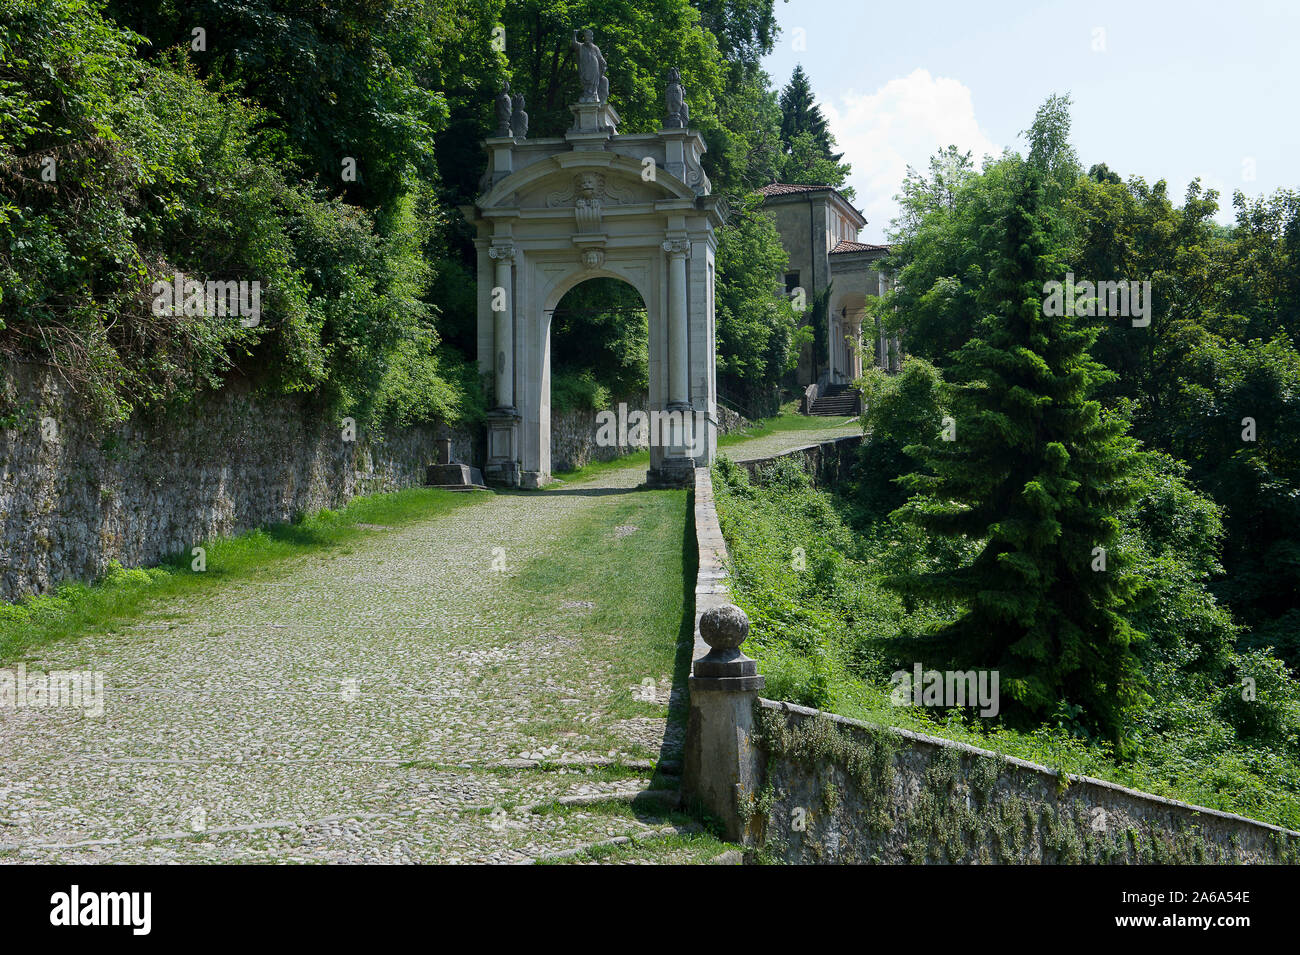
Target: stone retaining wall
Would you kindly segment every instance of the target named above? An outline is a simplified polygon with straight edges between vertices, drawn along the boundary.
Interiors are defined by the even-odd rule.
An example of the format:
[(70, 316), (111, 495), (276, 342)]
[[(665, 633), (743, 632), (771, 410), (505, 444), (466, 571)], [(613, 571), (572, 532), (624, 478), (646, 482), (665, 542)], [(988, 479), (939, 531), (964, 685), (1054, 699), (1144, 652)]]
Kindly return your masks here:
[(748, 471), (752, 479), (759, 480), (761, 468), (769, 466), (779, 459), (787, 458), (796, 460), (809, 475), (813, 487), (827, 487), (848, 479), (862, 441), (863, 435), (849, 435), (795, 449), (776, 455), (736, 463)]
[[(596, 410), (583, 408), (564, 411), (551, 411), (551, 471), (558, 472), (573, 470), (595, 461), (608, 461), (637, 449), (628, 444), (607, 446), (596, 444), (597, 431)], [(614, 402), (612, 410), (616, 413), (621, 400), (630, 409), (642, 409), (648, 406), (647, 395), (625, 397)]]
[(763, 786), (754, 805), (761, 831), (761, 854), (768, 859), (794, 863), (1005, 863), (1017, 864), (1148, 863), (1300, 863), (1300, 833), (1234, 815), (1133, 790), (1103, 780), (1062, 773), (1043, 766), (951, 741), (896, 728), (879, 727), (787, 703), (760, 700), (756, 736), (766, 761)]
[[(0, 600), (10, 600), (48, 591), (64, 580), (96, 580), (114, 560), (128, 567), (150, 565), (172, 553), (187, 552), (201, 541), (293, 519), (297, 514), (341, 506), (356, 495), (385, 492), (423, 484), (426, 466), (436, 461), (435, 426), (417, 426), (383, 437), (361, 433), (347, 442), (336, 418), (324, 415), (307, 397), (259, 397), (238, 380), (182, 410), (145, 416), (102, 429), (72, 412), (64, 386), (39, 365), (7, 363), (1, 381), (0, 409), (19, 409), (0, 431)], [(552, 419), (553, 469), (562, 470), (616, 457), (634, 448), (597, 446), (595, 411), (558, 412)], [(481, 429), (453, 428), (453, 461), (482, 465), (483, 449)], [(747, 426), (749, 422), (729, 410), (719, 408), (719, 434)], [(646, 408), (645, 395), (624, 399), (630, 408)]]
[[(37, 365), (8, 364), (0, 384), (5, 391), (0, 407), (20, 409), (0, 432), (0, 600), (47, 591), (60, 581), (97, 579), (114, 559), (127, 567), (147, 565), (210, 538), (293, 519), (297, 514), (341, 506), (354, 496), (423, 484), (425, 466), (437, 459), (433, 426), (415, 427), (382, 439), (362, 433), (347, 442), (336, 418), (322, 414), (307, 397), (260, 398), (238, 382), (179, 411), (142, 417), (102, 429), (73, 413), (62, 384)], [(481, 458), (478, 436), (459, 428), (452, 432), (453, 458), (464, 462)]]

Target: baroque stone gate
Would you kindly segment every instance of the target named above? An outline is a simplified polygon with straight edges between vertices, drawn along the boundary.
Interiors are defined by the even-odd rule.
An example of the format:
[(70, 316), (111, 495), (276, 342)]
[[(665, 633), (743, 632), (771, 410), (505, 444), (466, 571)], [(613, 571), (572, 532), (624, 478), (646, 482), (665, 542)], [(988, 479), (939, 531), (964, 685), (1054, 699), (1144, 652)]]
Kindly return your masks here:
[(574, 37), (584, 94), (570, 107), (575, 121), (563, 137), (528, 140), (521, 96), (512, 102), (507, 88), (498, 99), (498, 130), (484, 142), (490, 158), (478, 200), (461, 210), (477, 231), (477, 335), (480, 372), (491, 377), (493, 395), (487, 430), (486, 479), (509, 486), (538, 487), (550, 479), (550, 324), (553, 311), (568, 290), (590, 278), (613, 277), (636, 288), (649, 314), (649, 409), (653, 421), (673, 426), (650, 426), (651, 483), (689, 482), (694, 466), (710, 464), (716, 451), (716, 405), (714, 296), (716, 231), (727, 219), (725, 200), (712, 194), (699, 160), (706, 148), (700, 133), (687, 127), (688, 112), (675, 70), (668, 83), (664, 128), (652, 134), (618, 135), (619, 116), (609, 102), (603, 60), (588, 31), (583, 42)]

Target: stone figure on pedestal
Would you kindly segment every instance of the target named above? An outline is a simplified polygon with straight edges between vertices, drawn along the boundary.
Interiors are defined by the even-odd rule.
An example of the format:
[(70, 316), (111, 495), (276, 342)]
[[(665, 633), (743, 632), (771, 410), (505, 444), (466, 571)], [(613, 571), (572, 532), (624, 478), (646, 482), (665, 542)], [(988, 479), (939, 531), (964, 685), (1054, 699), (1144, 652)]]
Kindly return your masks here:
[(513, 136), (517, 139), (525, 139), (527, 135), (529, 120), (528, 114), (525, 110), (526, 101), (524, 96), (521, 94), (514, 97), (513, 108), (510, 124)]
[(511, 135), (511, 124), (513, 107), (510, 92), (510, 86), (508, 81), (504, 81), (501, 92), (496, 99), (497, 128), (495, 133), (495, 137), (507, 137)]
[(686, 128), (689, 123), (689, 109), (684, 96), (684, 89), (681, 83), (679, 70), (675, 68), (670, 71), (665, 96), (667, 113), (664, 123), (664, 128)]
[(599, 49), (594, 43), (594, 35), (591, 29), (582, 31), (582, 40), (579, 41), (578, 31), (574, 32), (571, 47), (574, 51), (577, 59), (579, 79), (582, 91), (578, 102), (585, 103), (596, 102), (605, 103), (608, 99), (608, 80), (605, 74), (607, 64)]

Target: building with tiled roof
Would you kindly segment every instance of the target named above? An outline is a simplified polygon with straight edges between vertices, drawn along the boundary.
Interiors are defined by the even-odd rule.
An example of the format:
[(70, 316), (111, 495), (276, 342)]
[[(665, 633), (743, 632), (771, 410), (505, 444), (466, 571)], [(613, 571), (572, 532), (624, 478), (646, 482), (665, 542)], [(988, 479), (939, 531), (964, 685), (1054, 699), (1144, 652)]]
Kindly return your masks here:
[[(862, 374), (864, 360), (890, 370), (898, 370), (899, 356), (897, 338), (886, 338), (876, 321), (866, 315), (867, 298), (883, 294), (891, 280), (878, 263), (890, 251), (888, 246), (860, 242), (857, 237), (868, 220), (840, 191), (829, 185), (771, 183), (759, 188), (766, 210), (772, 215), (790, 260), (784, 280), (787, 292), (793, 296), (799, 288), (809, 306), (828, 284), (832, 285), (824, 347), (818, 354), (809, 345), (800, 357), (796, 378), (801, 388), (816, 384), (821, 392), (850, 383)], [(863, 320), (871, 322), (864, 339)]]
[(856, 252), (877, 252), (883, 254), (889, 251), (889, 246), (864, 243), (842, 239), (830, 251), (830, 255), (844, 254)]

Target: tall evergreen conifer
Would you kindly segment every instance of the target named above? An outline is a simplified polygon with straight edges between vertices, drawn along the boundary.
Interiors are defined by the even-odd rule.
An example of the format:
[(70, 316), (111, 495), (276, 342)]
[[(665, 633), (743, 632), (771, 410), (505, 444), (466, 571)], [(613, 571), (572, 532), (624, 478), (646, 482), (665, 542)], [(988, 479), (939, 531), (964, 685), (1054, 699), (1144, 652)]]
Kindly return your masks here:
[(986, 241), (998, 251), (981, 293), (984, 315), (973, 338), (958, 351), (953, 363), (955, 439), (908, 448), (925, 466), (903, 480), (915, 495), (901, 512), (928, 532), (986, 541), (975, 561), (957, 570), (914, 574), (891, 581), (899, 591), (960, 604), (959, 618), (921, 641), (925, 665), (999, 669), (1004, 710), (1042, 720), (1063, 704), (1083, 707), (1083, 724), (1120, 743), (1125, 710), (1143, 696), (1134, 645), (1142, 636), (1125, 620), (1139, 588), (1122, 555), (1112, 550), (1121, 529), (1116, 515), (1133, 497), (1129, 476), (1136, 447), (1123, 420), (1104, 415), (1091, 390), (1109, 375), (1088, 353), (1096, 334), (1073, 319), (1044, 316), (1043, 282), (1062, 275), (1051, 212), (1043, 202), (1045, 169), (1031, 161), (1022, 164), (1004, 196), (1002, 213), (987, 217)]
[(809, 78), (800, 63), (793, 72), (790, 81), (781, 92), (779, 102), (782, 114), (781, 129), (781, 138), (788, 151), (798, 136), (805, 133), (810, 134), (825, 158), (838, 163), (844, 154), (833, 152), (833, 140), (826, 120), (814, 98)]

